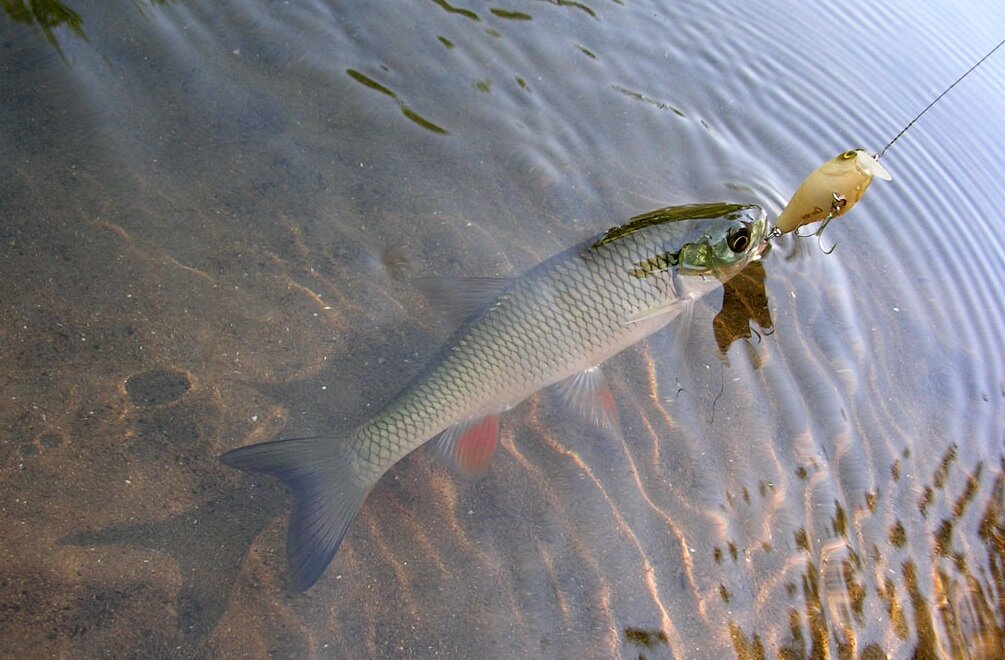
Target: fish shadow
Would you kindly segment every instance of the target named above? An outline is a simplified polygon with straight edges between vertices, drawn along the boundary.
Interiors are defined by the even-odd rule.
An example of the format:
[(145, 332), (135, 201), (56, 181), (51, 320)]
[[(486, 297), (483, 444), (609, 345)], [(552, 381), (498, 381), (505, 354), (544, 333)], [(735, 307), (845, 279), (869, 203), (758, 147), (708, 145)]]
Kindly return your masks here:
[[(129, 394), (137, 410), (129, 423), (134, 434), (127, 450), (132, 461), (182, 464), (183, 478), (191, 480), (193, 491), (209, 497), (171, 518), (73, 532), (57, 541), (60, 546), (95, 547), (127, 546), (144, 549), (173, 558), (182, 582), (174, 607), (177, 627), (173, 637), (180, 656), (189, 657), (212, 654), (206, 644), (224, 614), (253, 543), (267, 525), (289, 513), (293, 500), (279, 482), (262, 475), (246, 475), (217, 463), (220, 445), (222, 414), (212, 396), (193, 390), (182, 372), (164, 370), (141, 374), (130, 381)], [(417, 329), (403, 329), (401, 322), (387, 323), (341, 334), (352, 360), (336, 360), (315, 374), (278, 383), (244, 382), (240, 385), (256, 391), (288, 410), (296, 410), (296, 421), (276, 436), (283, 437), (337, 430), (367, 416), (365, 400), (380, 400), (388, 378), (401, 379), (401, 371), (417, 370), (436, 342)], [(231, 474), (234, 481), (221, 482), (225, 472)]]
[(83, 547), (123, 545), (147, 549), (170, 556), (177, 562), (182, 582), (176, 605), (177, 617), (176, 643), (183, 657), (190, 657), (203, 649), (208, 637), (224, 613), (229, 596), (252, 543), (270, 521), (288, 511), (289, 499), (280, 486), (257, 481), (249, 477), (244, 479), (240, 487), (212, 500), (205, 502), (164, 521), (110, 527), (100, 530), (79, 532), (60, 539), (58, 544)]

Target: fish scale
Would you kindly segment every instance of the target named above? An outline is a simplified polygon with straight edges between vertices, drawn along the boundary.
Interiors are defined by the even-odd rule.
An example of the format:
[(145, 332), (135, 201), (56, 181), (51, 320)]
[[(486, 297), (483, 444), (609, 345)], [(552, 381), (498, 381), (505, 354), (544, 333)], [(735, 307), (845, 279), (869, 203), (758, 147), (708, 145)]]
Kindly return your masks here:
[(764, 213), (759, 207), (720, 204), (669, 208), (648, 213), (540, 263), (513, 281), (459, 328), (434, 359), (371, 420), (343, 437), (277, 441), (238, 449), (224, 455), (223, 460), (234, 467), (265, 472), (281, 478), (296, 496), (288, 540), (288, 554), (295, 585), (305, 590), (323, 573), (370, 488), (394, 463), (442, 432), (447, 443), (473, 443), (469, 454), (488, 459), (496, 440), (497, 424), (479, 428), (480, 421), (508, 409), (540, 389), (586, 371), (670, 322), (679, 312), (682, 301), (703, 296), (760, 254), (765, 227)]

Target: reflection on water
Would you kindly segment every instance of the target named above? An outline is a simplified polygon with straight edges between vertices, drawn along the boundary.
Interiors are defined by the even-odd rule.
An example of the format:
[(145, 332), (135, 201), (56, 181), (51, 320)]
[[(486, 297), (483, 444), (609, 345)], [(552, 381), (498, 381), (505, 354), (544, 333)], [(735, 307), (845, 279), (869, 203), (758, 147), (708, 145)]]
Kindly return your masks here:
[[(73, 8), (60, 0), (0, 0), (5, 13), (11, 20), (31, 26), (39, 30), (47, 42), (63, 57), (63, 51), (57, 37), (57, 28), (66, 27), (78, 38), (86, 40), (83, 17)], [(171, 0), (142, 0), (151, 5), (166, 5)], [(135, 3), (134, 8), (139, 9), (140, 5)]]
[[(751, 323), (755, 324), (762, 329), (770, 331), (773, 325), (765, 287), (766, 272), (763, 262), (754, 262), (725, 284), (721, 309), (713, 321), (713, 331), (720, 354), (726, 356), (732, 343), (739, 339), (751, 339), (753, 330)], [(771, 252), (766, 250), (765, 257)]]
[(86, 38), (83, 31), (83, 20), (78, 13), (59, 0), (2, 0), (4, 10), (10, 19), (36, 27), (41, 30), (46, 40), (59, 51), (59, 45), (53, 29), (66, 25), (78, 38)]
[(131, 5), (6, 1), (0, 25), (0, 275), (5, 313), (0, 336), (0, 645), (41, 655), (357, 657), (399, 655), (474, 657), (999, 657), (1005, 631), (1005, 316), (1000, 307), (1005, 268), (998, 224), (1003, 165), (992, 136), (1003, 135), (1004, 68), (992, 58), (920, 121), (883, 159), (896, 176), (828, 230), (839, 249), (825, 257), (811, 240), (782, 239), (695, 315), (689, 333), (660, 332), (604, 367), (623, 422), (620, 434), (591, 428), (541, 394), (505, 415), (500, 448), (484, 480), (463, 482), (420, 449), (376, 486), (326, 577), (304, 596), (289, 593), (283, 547), (289, 501), (281, 486), (230, 471), (215, 460), (226, 449), (259, 441), (337, 431), (364, 420), (431, 357), (451, 330), (414, 287), (383, 275), (370, 256), (406, 243), (418, 274), (507, 277), (647, 209), (724, 199), (779, 210), (801, 178), (828, 156), (857, 145), (879, 146), (1005, 33), (1005, 17), (996, 3), (957, 3), (951, 20), (928, 7), (866, 3), (843, 6), (842, 31), (818, 8), (716, 2), (699, 6), (574, 2), (509, 4), (167, 3), (144, 15)]
[[(346, 72), (352, 79), (369, 88), (377, 91), (390, 97), (399, 103), (401, 108), (402, 114), (421, 127), (431, 132), (442, 135), (450, 134), (446, 130), (442, 128), (422, 117), (398, 99), (397, 95), (392, 91), (375, 81), (361, 73), (352, 69), (347, 69)], [(487, 86), (484, 91), (488, 91)]]

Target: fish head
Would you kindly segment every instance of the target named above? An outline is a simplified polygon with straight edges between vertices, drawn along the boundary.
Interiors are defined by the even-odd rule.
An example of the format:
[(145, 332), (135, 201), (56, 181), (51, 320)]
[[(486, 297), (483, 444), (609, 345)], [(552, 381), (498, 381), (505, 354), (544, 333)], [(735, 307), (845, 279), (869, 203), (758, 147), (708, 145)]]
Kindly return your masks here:
[(764, 238), (767, 227), (765, 211), (756, 205), (736, 206), (722, 217), (703, 221), (700, 236), (680, 247), (677, 257), (679, 275), (689, 276), (714, 277), (725, 282), (753, 261), (758, 260), (766, 245)]
[(633, 263), (629, 273), (633, 278), (645, 279), (673, 268), (677, 274), (700, 277), (713, 276), (724, 282), (752, 261), (757, 260), (766, 246), (764, 239), (767, 228), (765, 211), (758, 206), (719, 202), (669, 207), (655, 210), (632, 218), (626, 224), (612, 228), (591, 245), (589, 254), (603, 254), (614, 245), (629, 245), (631, 249), (648, 257)]

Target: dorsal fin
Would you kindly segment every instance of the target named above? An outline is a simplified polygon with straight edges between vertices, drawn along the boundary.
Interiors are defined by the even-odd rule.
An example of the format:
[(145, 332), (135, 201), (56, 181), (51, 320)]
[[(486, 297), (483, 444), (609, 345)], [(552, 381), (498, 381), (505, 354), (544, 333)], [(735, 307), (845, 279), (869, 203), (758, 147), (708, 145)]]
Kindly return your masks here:
[(634, 217), (624, 224), (610, 229), (597, 241), (592, 245), (594, 249), (647, 227), (670, 222), (698, 219), (710, 219), (723, 217), (742, 210), (747, 207), (740, 204), (718, 203), (710, 203), (675, 206), (654, 210)]
[(459, 324), (480, 311), (507, 290), (512, 285), (513, 279), (485, 277), (426, 277), (415, 279), (415, 285), (425, 296), (427, 300), (453, 324)]

